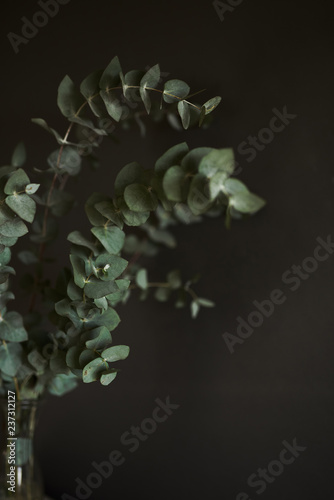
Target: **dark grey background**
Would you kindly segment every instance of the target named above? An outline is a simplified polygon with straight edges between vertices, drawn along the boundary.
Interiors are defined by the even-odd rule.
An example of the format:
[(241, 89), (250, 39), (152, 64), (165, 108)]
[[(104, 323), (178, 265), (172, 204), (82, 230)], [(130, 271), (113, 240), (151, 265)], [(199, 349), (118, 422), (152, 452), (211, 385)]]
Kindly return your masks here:
[[(198, 293), (217, 302), (215, 310), (202, 310), (197, 320), (191, 320), (189, 312), (151, 301), (143, 304), (133, 301), (120, 311), (122, 323), (114, 335), (115, 341), (130, 345), (131, 353), (115, 382), (106, 389), (96, 384), (83, 386), (62, 398), (48, 397), (41, 412), (36, 449), (43, 471), (48, 495), (60, 500), (65, 492), (75, 497), (75, 479), (93, 473), (92, 462), (106, 460), (113, 449), (121, 450), (126, 460), (89, 498), (133, 498), (138, 494), (148, 499), (199, 498), (234, 500), (241, 491), (253, 499), (287, 500), (331, 498), (333, 494), (333, 300), (334, 255), (324, 262), (293, 292), (282, 280), (283, 273), (312, 255), (318, 238), (333, 234), (333, 124), (332, 18), (328, 2), (245, 0), (221, 21), (210, 1), (124, 2), (72, 0), (15, 55), (6, 33), (20, 34), (23, 15), (30, 19), (40, 8), (36, 2), (20, 0), (2, 5), (1, 26), (2, 71), (1, 86), (2, 164), (6, 164), (17, 141), (24, 139), (28, 148), (30, 166), (42, 165), (54, 145), (52, 138), (29, 122), (31, 117), (43, 117), (56, 129), (65, 130), (66, 124), (56, 107), (56, 88), (66, 72), (78, 83), (94, 69), (103, 68), (117, 54), (125, 71), (159, 63), (163, 72), (190, 83), (192, 90), (207, 88), (203, 101), (219, 93), (223, 98), (210, 130), (177, 132), (164, 125), (150, 128), (146, 140), (141, 140), (137, 130), (121, 135), (121, 145), (102, 144), (103, 167), (96, 176), (86, 169), (80, 183), (71, 187), (81, 201), (92, 189), (106, 191), (120, 166), (137, 159), (149, 167), (172, 144), (186, 140), (190, 146), (237, 147), (240, 143), (269, 125), (275, 107), (282, 111), (284, 105), (296, 118), (251, 162), (237, 152), (237, 159), (243, 170), (239, 178), (269, 201), (267, 207), (252, 219), (235, 223), (229, 233), (220, 219), (208, 219), (204, 225), (176, 228), (180, 247), (171, 255), (164, 251), (151, 266), (151, 274), (160, 278), (168, 269), (179, 265), (188, 276), (201, 269)], [(265, 300), (276, 287), (283, 291), (287, 300), (231, 354), (222, 337), (223, 332), (235, 333), (238, 315), (245, 319), (254, 309), (253, 300)], [(122, 434), (152, 415), (156, 398), (167, 398), (180, 407), (133, 453), (119, 441)], [(292, 444), (294, 438), (307, 449), (260, 495), (246, 483), (249, 476), (278, 457), (285, 440)], [(81, 206), (64, 222), (63, 235), (83, 224)], [(67, 246), (61, 243), (54, 249), (60, 266), (67, 265), (67, 257), (58, 254)]]

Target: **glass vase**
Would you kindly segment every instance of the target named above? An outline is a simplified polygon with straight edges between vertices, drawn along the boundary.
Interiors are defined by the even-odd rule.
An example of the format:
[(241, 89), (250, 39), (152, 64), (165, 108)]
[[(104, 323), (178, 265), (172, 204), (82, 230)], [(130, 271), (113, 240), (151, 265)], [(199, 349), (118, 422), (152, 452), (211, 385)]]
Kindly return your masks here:
[(2, 416), (2, 420), (0, 469), (0, 500), (14, 499), (17, 500), (44, 500), (44, 491), (41, 473), (38, 465), (36, 462), (33, 449), (33, 442), (39, 408), (41, 404), (41, 400), (31, 400), (11, 401), (10, 396), (9, 399), (2, 399), (0, 403)]

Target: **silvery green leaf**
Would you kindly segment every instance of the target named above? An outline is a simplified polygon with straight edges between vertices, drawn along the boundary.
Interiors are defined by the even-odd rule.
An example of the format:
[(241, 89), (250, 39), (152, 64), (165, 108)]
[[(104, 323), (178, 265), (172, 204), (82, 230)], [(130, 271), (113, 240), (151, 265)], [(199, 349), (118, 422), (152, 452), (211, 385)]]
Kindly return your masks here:
[(148, 90), (154, 89), (157, 85), (160, 79), (160, 69), (158, 63), (156, 65), (150, 68), (145, 74), (142, 78), (140, 82), (140, 95), (142, 99), (146, 109), (146, 110), (149, 115), (151, 108), (151, 102)]
[(168, 103), (178, 102), (186, 97), (189, 93), (190, 89), (189, 85), (185, 82), (177, 79), (173, 79), (166, 82), (164, 86), (163, 95), (163, 99)]
[(103, 72), (101, 69), (92, 73), (85, 78), (82, 82), (80, 86), (80, 90), (83, 95), (86, 99), (91, 109), (95, 116), (100, 117), (104, 115), (103, 110), (103, 103), (99, 94), (100, 89), (99, 87), (99, 83), (101, 79)]
[(22, 342), (28, 340), (28, 335), (24, 327), (23, 322), (22, 316), (16, 312), (12, 311), (0, 317), (0, 339), (7, 341), (16, 342)]
[(169, 298), (171, 293), (171, 289), (167, 287), (158, 287), (156, 290), (154, 295), (155, 299), (161, 302), (166, 302)]
[(109, 253), (114, 254), (118, 254), (121, 250), (124, 243), (125, 233), (117, 227), (108, 225), (110, 226), (104, 227), (106, 226), (100, 227), (92, 227), (91, 231)]
[(215, 305), (216, 304), (212, 301), (204, 298), (198, 298), (197, 301), (200, 306), (207, 307), (214, 307)]
[(105, 350), (101, 353), (101, 355), (106, 361), (111, 362), (115, 362), (121, 360), (123, 360), (127, 358), (129, 354), (129, 347), (124, 345), (119, 345), (111, 347), (110, 347)]
[(140, 289), (141, 288), (142, 290), (146, 290), (148, 286), (148, 283), (147, 270), (143, 268), (138, 271), (136, 275), (136, 283)]
[(54, 377), (51, 381), (48, 386), (48, 390), (52, 395), (61, 396), (69, 392), (77, 387), (77, 377), (71, 374), (67, 375), (63, 374), (59, 374)]
[(144, 185), (136, 183), (137, 184), (131, 184), (126, 187), (124, 193), (124, 199), (130, 210), (137, 212), (144, 212), (156, 210), (158, 203), (157, 197)]
[(20, 167), (25, 163), (26, 159), (26, 150), (24, 145), (21, 141), (15, 148), (12, 157), (11, 161), (11, 165), (15, 167)]
[(122, 195), (126, 187), (131, 184), (136, 183), (140, 183), (143, 179), (144, 171), (143, 167), (136, 162), (132, 162), (124, 166), (119, 172), (116, 177), (115, 182), (115, 192), (116, 196)]
[(114, 281), (102, 281), (92, 276), (88, 280), (85, 285), (84, 291), (86, 296), (93, 299), (98, 299), (104, 297), (109, 294), (115, 291), (118, 291), (118, 288)]
[(227, 177), (232, 174), (234, 170), (235, 166), (235, 161), (234, 152), (232, 148), (225, 148), (221, 149), (215, 149), (203, 157), (200, 162), (198, 171), (209, 178), (213, 177), (216, 173), (221, 172), (225, 172)]
[(17, 373), (22, 363), (23, 357), (23, 349), (21, 343), (14, 343), (10, 342), (5, 345), (0, 345), (0, 363), (1, 371), (5, 374), (13, 378)]
[(25, 187), (25, 192), (30, 195), (35, 193), (38, 189), (40, 186), (40, 184), (36, 184), (33, 183), (29, 184)]
[(100, 379), (100, 377), (103, 371), (105, 371), (107, 367), (108, 369), (108, 364), (100, 357), (93, 360), (86, 365), (83, 369), (83, 382), (86, 383), (90, 383)]
[(31, 223), (34, 219), (36, 211), (36, 204), (34, 200), (28, 195), (24, 194), (16, 195), (7, 196), (6, 200), (6, 204), (22, 219), (26, 221)]
[(58, 92), (57, 103), (60, 110), (63, 115), (68, 118), (75, 116), (81, 107), (85, 102), (85, 100), (76, 87), (70, 77), (67, 74), (63, 79), (58, 88)]
[(154, 167), (156, 172), (160, 174), (164, 174), (169, 168), (175, 165), (179, 165), (181, 162), (184, 156), (188, 153), (189, 149), (187, 143), (183, 142), (172, 147), (167, 150), (156, 162)]
[(189, 127), (190, 121), (190, 114), (189, 105), (187, 102), (183, 101), (179, 101), (177, 106), (179, 114), (181, 118), (182, 124), (184, 129), (186, 129)]
[(6, 222), (0, 226), (0, 234), (8, 238), (15, 238), (20, 237), (28, 233), (28, 229), (27, 227), (22, 220), (18, 217), (17, 217), (12, 220)]
[(182, 286), (182, 282), (179, 270), (174, 270), (170, 272), (169, 272), (167, 276), (167, 280), (170, 285), (171, 289), (177, 289), (181, 287)]
[(122, 116), (123, 110), (123, 108), (119, 100), (114, 93), (104, 90), (100, 90), (100, 94), (106, 107), (107, 111), (111, 118), (112, 118), (117, 122), (119, 122)]
[(224, 182), (224, 191), (227, 195), (231, 196), (243, 193), (249, 193), (249, 191), (245, 184), (240, 181), (240, 180), (232, 178), (228, 179)]
[(4, 190), (5, 194), (10, 195), (16, 194), (19, 192), (25, 191), (25, 188), (30, 182), (29, 178), (23, 169), (20, 168), (13, 172), (5, 185)]
[(97, 250), (95, 245), (81, 234), (80, 231), (72, 231), (67, 237), (68, 241), (72, 242), (73, 244), (86, 247), (91, 250), (94, 254), (95, 255), (97, 254)]
[(100, 379), (101, 384), (105, 386), (109, 385), (112, 381), (116, 378), (118, 370), (116, 369), (110, 369), (103, 372), (102, 373)]
[(196, 318), (199, 312), (200, 308), (200, 307), (199, 303), (195, 300), (194, 299), (191, 303), (191, 312), (192, 318)]
[(263, 208), (266, 203), (263, 199), (256, 195), (249, 192), (239, 193), (234, 195), (230, 197), (230, 205), (238, 211), (242, 213), (254, 213)]
[(106, 90), (114, 87), (119, 86), (121, 80), (120, 75), (122, 71), (119, 60), (117, 56), (115, 56), (103, 72), (99, 83), (100, 89)]
[(206, 147), (199, 147), (191, 150), (185, 155), (181, 162), (181, 166), (183, 167), (186, 172), (193, 173), (198, 173), (200, 163), (203, 157), (204, 157), (214, 150), (214, 148)]
[(163, 179), (163, 189), (166, 196), (168, 200), (176, 202), (181, 202), (186, 200), (189, 188), (190, 182), (190, 178), (182, 167), (176, 165), (169, 168), (165, 173)]

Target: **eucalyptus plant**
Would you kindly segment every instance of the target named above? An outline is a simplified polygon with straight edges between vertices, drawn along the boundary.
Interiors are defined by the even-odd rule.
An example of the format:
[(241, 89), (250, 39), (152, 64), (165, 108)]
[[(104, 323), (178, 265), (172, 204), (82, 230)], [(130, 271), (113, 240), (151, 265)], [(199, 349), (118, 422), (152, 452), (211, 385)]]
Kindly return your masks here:
[[(69, 268), (59, 270), (59, 276), (54, 284), (48, 277), (50, 265), (46, 252), (55, 242), (60, 218), (66, 215), (75, 204), (75, 197), (66, 188), (68, 179), (79, 175), (83, 159), (96, 166), (95, 151), (104, 136), (113, 137), (116, 125), (126, 128), (135, 122), (144, 130), (143, 114), (150, 114), (156, 123), (166, 118), (172, 126), (186, 128), (196, 123), (205, 126), (221, 98), (215, 97), (200, 105), (193, 103), (189, 85), (182, 80), (171, 79), (162, 84), (158, 65), (144, 71), (133, 70), (124, 74), (116, 56), (104, 70), (92, 73), (77, 87), (67, 75), (61, 82), (58, 91), (58, 107), (68, 123), (64, 137), (48, 125), (43, 118), (32, 121), (53, 135), (58, 147), (48, 156), (46, 169), (25, 169), (26, 156), (23, 144), (16, 146), (10, 165), (0, 167), (0, 391), (14, 390), (20, 398), (37, 398), (47, 390), (52, 394), (61, 395), (74, 388), (80, 379), (87, 383), (99, 381), (104, 385), (110, 384), (116, 377), (118, 370), (117, 362), (129, 356), (129, 346), (114, 345), (111, 333), (121, 322), (116, 307), (125, 303), (136, 288), (144, 300), (152, 289), (156, 299), (162, 301), (173, 300), (176, 308), (190, 304), (192, 317), (196, 317), (201, 307), (213, 307), (212, 301), (197, 295), (194, 290), (195, 279), (183, 279), (180, 270), (171, 269), (163, 282), (150, 281), (147, 269), (140, 264), (140, 256), (155, 256), (163, 245), (174, 249), (176, 242), (170, 228), (176, 224), (187, 224), (202, 221), (204, 215), (224, 217), (228, 227), (232, 218), (254, 213), (263, 207), (265, 201), (250, 192), (240, 180), (231, 177), (234, 170), (233, 149), (201, 147), (190, 150), (184, 142), (170, 148), (148, 169), (136, 162), (125, 165), (117, 174), (113, 188), (104, 193), (92, 193), (84, 206), (91, 234), (84, 235), (75, 229), (68, 236)], [(25, 243), (13, 256), (28, 267), (22, 284), (29, 296), (27, 311), (7, 310), (7, 304), (15, 297), (10, 290), (10, 277), (16, 273), (11, 264), (13, 249), (21, 237)]]

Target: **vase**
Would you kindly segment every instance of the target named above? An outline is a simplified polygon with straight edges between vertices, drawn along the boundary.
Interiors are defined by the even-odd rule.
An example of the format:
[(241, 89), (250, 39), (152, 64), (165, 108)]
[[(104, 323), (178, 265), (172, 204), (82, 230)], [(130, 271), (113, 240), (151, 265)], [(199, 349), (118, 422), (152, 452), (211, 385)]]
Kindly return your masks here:
[(14, 401), (15, 395), (6, 399), (2, 399), (0, 404), (1, 406), (2, 420), (0, 470), (0, 500), (14, 499), (17, 500), (44, 500), (44, 490), (42, 478), (39, 467), (35, 459), (33, 447), (33, 441), (36, 427), (38, 412), (41, 404), (41, 400), (26, 400)]

